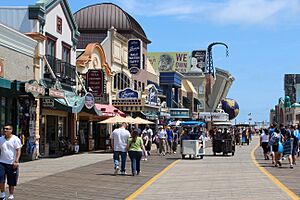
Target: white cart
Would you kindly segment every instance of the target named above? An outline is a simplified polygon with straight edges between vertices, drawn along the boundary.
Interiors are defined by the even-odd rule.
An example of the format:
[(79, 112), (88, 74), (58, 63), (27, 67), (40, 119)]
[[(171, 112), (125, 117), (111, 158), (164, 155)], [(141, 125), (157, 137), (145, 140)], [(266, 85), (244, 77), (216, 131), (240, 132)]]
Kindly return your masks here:
[(200, 157), (202, 159), (205, 153), (205, 141), (201, 142), (200, 140), (182, 140), (182, 150), (181, 148), (182, 159), (184, 159), (187, 154), (191, 159), (193, 157), (194, 159), (198, 157)]

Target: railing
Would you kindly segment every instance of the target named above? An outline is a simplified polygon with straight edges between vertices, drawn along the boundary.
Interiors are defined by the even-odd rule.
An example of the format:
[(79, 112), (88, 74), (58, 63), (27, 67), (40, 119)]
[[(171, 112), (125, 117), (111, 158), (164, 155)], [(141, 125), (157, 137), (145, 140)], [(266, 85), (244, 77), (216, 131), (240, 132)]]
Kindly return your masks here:
[[(47, 55), (45, 56), (52, 70), (55, 75), (61, 82), (66, 83), (71, 85), (75, 83), (76, 77), (75, 70), (76, 70), (75, 66), (74, 66), (67, 62), (63, 62), (59, 59), (50, 55)], [(51, 78), (51, 73), (47, 66), (45, 65), (44, 69), (45, 73), (45, 78)]]

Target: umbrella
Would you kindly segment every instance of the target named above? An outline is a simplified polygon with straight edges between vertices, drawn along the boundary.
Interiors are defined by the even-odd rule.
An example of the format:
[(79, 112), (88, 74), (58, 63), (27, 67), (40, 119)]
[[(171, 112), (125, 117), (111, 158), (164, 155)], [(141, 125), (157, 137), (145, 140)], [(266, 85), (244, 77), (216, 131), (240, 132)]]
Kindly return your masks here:
[(139, 124), (153, 124), (155, 123), (141, 118), (140, 117), (136, 117), (134, 120), (134, 123)]
[(133, 120), (127, 117), (122, 117), (118, 115), (115, 116), (102, 121), (101, 121), (97, 123), (106, 124), (110, 124), (121, 123), (125, 122), (126, 123), (134, 123)]

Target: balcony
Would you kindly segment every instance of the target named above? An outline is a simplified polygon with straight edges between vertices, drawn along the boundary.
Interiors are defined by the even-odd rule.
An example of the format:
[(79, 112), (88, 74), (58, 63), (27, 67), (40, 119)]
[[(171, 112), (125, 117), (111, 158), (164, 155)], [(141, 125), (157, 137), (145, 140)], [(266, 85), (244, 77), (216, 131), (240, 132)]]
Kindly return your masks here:
[[(75, 73), (76, 67), (67, 62), (64, 62), (57, 58), (50, 55), (46, 55), (46, 58), (52, 70), (55, 75), (59, 80), (62, 83), (64, 83), (68, 85), (74, 85), (75, 83), (76, 77)], [(51, 75), (51, 73), (47, 66), (45, 64), (44, 69), (44, 77), (49, 79), (53, 79), (53, 77)]]

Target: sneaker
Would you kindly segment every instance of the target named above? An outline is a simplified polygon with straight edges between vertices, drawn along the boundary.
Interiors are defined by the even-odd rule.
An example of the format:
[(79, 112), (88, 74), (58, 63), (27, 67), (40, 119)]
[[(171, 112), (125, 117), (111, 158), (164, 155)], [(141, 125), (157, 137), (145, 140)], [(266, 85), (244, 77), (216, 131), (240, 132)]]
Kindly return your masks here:
[(119, 167), (118, 165), (115, 169), (114, 174), (115, 177), (118, 173), (119, 171)]
[(144, 161), (147, 161), (147, 158), (144, 158)]
[(122, 175), (127, 175), (126, 171), (122, 171), (121, 174)]
[(8, 200), (14, 200), (14, 196), (12, 195), (11, 194), (8, 198)]
[(291, 163), (290, 168), (293, 169), (293, 164), (292, 165)]

